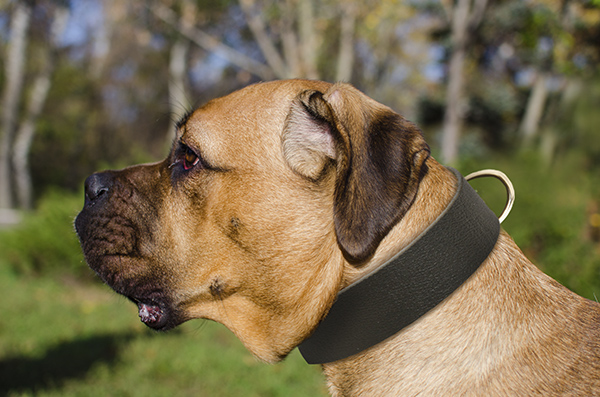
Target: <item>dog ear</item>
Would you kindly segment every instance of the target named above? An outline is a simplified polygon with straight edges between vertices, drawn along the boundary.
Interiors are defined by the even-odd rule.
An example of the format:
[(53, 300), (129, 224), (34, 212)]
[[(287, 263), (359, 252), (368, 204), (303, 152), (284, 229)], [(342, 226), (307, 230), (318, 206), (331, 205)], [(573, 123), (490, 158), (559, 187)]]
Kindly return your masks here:
[(325, 171), (327, 163), (334, 163), (336, 168), (336, 181), (334, 203), (334, 222), (338, 243), (348, 261), (355, 264), (361, 264), (372, 256), (382, 240), (407, 211), (414, 200), (421, 180), (427, 171), (426, 162), (430, 152), (420, 130), (413, 124), (387, 107), (366, 96), (348, 84), (335, 84), (327, 92), (303, 91), (293, 103), (283, 135), (284, 155), (293, 170), (311, 179), (316, 179)]
[(312, 180), (317, 180), (328, 164), (337, 159), (336, 139), (337, 135), (334, 127), (333, 116), (328, 106), (322, 98), (323, 94), (317, 91), (307, 90), (299, 94), (292, 104), (282, 136), (282, 145), (285, 158), (292, 170), (303, 176)]

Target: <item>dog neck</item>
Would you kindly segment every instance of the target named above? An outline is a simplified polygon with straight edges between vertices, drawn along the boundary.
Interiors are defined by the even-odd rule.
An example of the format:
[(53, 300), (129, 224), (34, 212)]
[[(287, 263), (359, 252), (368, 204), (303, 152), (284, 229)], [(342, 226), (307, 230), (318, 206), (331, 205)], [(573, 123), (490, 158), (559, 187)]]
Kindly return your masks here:
[(298, 347), (307, 362), (312, 364), (333, 362), (359, 353), (385, 340), (420, 318), (450, 295), (472, 275), (493, 249), (499, 234), (499, 223), (496, 216), (456, 170), (452, 170), (456, 177), (457, 184), (454, 196), (444, 211), (412, 242), (384, 264), (342, 290), (326, 317), (311, 336)]

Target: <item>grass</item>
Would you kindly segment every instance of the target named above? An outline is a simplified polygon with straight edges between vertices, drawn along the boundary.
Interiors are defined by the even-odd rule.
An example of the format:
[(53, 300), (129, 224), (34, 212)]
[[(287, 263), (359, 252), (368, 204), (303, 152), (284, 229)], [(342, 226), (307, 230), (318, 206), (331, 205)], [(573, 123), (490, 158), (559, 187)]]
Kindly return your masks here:
[(267, 365), (255, 360), (228, 330), (219, 324), (198, 320), (190, 322), (168, 333), (154, 333), (138, 321), (136, 307), (98, 283), (88, 284), (67, 277), (60, 280), (49, 277), (22, 277), (2, 265), (0, 272), (0, 290), (4, 291), (3, 319), (0, 323), (0, 395), (17, 396), (160, 396), (165, 395), (188, 396), (310, 396), (327, 395), (324, 380), (319, 368), (305, 363), (296, 351), (281, 364)]

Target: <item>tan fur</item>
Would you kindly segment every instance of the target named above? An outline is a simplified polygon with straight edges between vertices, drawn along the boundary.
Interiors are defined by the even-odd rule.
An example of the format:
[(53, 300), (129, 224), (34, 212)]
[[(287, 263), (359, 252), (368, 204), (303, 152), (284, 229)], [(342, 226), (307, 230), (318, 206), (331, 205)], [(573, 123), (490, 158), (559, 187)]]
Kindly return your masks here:
[[(310, 334), (327, 312), (339, 290), (381, 265), (418, 236), (443, 211), (455, 192), (455, 176), (429, 156), (427, 147), (415, 126), (348, 85), (296, 80), (258, 84), (212, 101), (182, 121), (176, 140), (198, 152), (211, 169), (179, 172), (175, 152), (162, 163), (132, 167), (114, 173), (114, 186), (104, 209), (98, 204), (83, 212), (77, 228), (89, 263), (114, 289), (135, 299), (136, 289), (157, 289), (177, 315), (177, 323), (195, 318), (207, 318), (221, 323), (231, 329), (254, 355), (267, 362), (279, 361)], [(336, 396), (443, 395), (585, 395), (600, 394), (600, 305), (577, 296), (547, 277), (528, 261), (504, 231), (495, 249), (478, 271), (450, 297), (411, 326), (386, 341), (352, 357), (323, 366), (331, 393)], [(372, 196), (372, 190), (382, 189), (363, 176), (380, 173), (378, 159), (364, 158), (389, 147), (400, 151), (402, 177), (389, 192)], [(372, 199), (387, 203), (389, 197), (401, 197), (398, 216), (377, 212), (364, 218), (382, 217), (364, 245), (351, 239), (362, 231), (347, 215), (368, 210)], [(381, 120), (403, 131), (403, 141), (376, 143), (366, 132)], [(100, 249), (95, 235), (109, 235), (113, 245)], [(136, 226), (112, 226), (105, 213)], [(103, 224), (90, 232), (83, 226)], [(381, 126), (371, 134), (386, 134)]]

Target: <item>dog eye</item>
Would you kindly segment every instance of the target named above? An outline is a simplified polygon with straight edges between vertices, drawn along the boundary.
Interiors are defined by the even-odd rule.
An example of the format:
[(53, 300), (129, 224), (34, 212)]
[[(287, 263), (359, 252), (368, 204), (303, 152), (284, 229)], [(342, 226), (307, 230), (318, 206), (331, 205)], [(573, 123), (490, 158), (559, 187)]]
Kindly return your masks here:
[(193, 151), (188, 147), (186, 147), (184, 153), (183, 152), (182, 164), (185, 171), (189, 170), (199, 164), (200, 160), (199, 158), (194, 151)]

